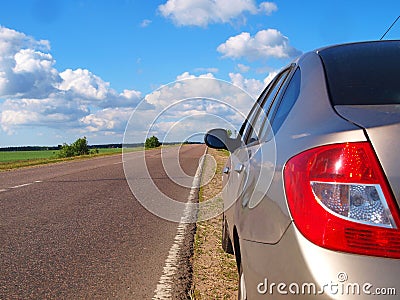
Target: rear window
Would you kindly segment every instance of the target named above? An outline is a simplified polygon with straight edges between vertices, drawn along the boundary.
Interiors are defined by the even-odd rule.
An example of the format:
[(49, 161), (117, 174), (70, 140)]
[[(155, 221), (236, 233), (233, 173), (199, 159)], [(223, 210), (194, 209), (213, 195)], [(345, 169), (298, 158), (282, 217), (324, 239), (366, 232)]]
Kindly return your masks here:
[(367, 105), (396, 104), (400, 104), (400, 41), (382, 41), (380, 42), (370, 42), (342, 45), (324, 49), (318, 52), (324, 64), (327, 78), (327, 83), (333, 105)]

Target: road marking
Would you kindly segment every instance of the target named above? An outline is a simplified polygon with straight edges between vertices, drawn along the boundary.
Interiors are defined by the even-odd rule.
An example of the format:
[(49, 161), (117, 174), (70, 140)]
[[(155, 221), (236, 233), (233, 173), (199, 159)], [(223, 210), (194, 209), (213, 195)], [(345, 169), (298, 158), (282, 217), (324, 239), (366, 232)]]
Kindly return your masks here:
[(32, 183), (26, 183), (24, 184), (19, 185), (11, 187), (10, 188), (10, 189), (14, 189), (27, 186), (34, 184)]
[(0, 188), (0, 192), (5, 192), (9, 190), (10, 189), (17, 189), (23, 187), (29, 186), (36, 183), (40, 183), (44, 181), (37, 180), (37, 181), (32, 182), (18, 185), (14, 186), (1, 189)]
[(188, 225), (194, 213), (191, 208), (193, 206), (189, 205), (195, 201), (196, 195), (200, 186), (201, 180), (202, 171), (204, 162), (204, 158), (207, 151), (207, 147), (205, 152), (200, 162), (193, 180), (192, 185), (184, 213), (178, 226), (176, 235), (174, 239), (174, 242), (170, 249), (163, 269), (163, 273), (159, 280), (152, 299), (155, 300), (171, 299), (172, 297), (171, 290), (172, 292), (172, 285), (174, 278), (179, 262), (179, 255), (180, 249), (185, 238), (186, 233)]

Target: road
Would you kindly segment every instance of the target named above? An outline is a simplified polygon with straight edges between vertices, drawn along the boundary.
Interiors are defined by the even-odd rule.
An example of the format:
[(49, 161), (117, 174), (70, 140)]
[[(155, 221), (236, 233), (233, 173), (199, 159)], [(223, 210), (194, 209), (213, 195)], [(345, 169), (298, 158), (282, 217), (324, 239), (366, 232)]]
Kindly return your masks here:
[[(0, 173), (0, 299), (151, 299), (163, 270), (166, 258), (174, 240), (178, 224), (164, 220), (148, 212), (133, 195), (125, 178), (121, 155), (96, 158), (22, 169)], [(180, 186), (169, 178), (163, 168), (159, 150), (146, 151), (146, 161), (154, 181), (159, 189), (178, 201), (187, 202), (190, 188)], [(204, 145), (189, 145), (181, 148), (179, 152), (179, 161), (184, 172), (192, 176), (196, 173), (199, 159), (205, 150)], [(131, 161), (131, 166), (144, 157), (142, 152), (135, 152), (123, 157)], [(141, 175), (145, 173), (142, 167), (137, 167), (130, 176)], [(166, 150), (166, 156), (176, 156), (177, 148), (171, 148)], [(141, 177), (143, 181), (151, 179)]]

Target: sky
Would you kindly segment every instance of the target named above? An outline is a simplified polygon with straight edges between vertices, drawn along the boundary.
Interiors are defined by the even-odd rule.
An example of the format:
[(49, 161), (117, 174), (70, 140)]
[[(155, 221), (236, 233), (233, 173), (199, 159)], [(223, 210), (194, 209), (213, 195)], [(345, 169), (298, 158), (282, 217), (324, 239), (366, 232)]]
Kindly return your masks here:
[[(199, 0), (13, 0), (0, 3), (0, 147), (30, 145), (51, 146), (75, 141), (79, 137), (87, 136), (89, 144), (143, 142), (148, 135), (158, 135), (162, 141), (178, 141), (199, 139), (204, 132), (214, 126), (238, 128), (254, 100), (278, 71), (304, 52), (332, 44), (380, 39), (400, 13), (400, 0), (367, 1), (363, 0), (313, 1)], [(400, 20), (384, 38), (400, 40)]]

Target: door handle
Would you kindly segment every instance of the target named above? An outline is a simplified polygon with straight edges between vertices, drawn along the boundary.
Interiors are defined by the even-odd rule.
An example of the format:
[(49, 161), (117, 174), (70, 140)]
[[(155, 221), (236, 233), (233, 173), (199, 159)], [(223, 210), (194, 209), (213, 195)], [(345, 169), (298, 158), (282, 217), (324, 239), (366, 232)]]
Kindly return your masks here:
[(225, 167), (223, 170), (224, 175), (225, 174), (229, 174), (230, 170), (230, 168), (229, 167)]
[(235, 167), (235, 169), (234, 169), (236, 172), (241, 173), (243, 171), (244, 167), (244, 165), (240, 163), (238, 163)]

